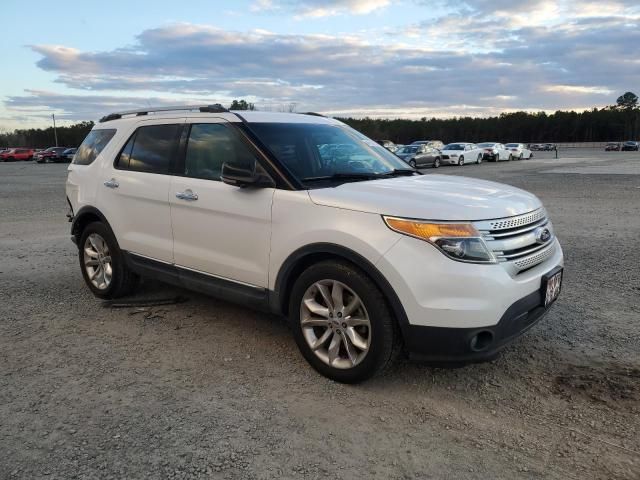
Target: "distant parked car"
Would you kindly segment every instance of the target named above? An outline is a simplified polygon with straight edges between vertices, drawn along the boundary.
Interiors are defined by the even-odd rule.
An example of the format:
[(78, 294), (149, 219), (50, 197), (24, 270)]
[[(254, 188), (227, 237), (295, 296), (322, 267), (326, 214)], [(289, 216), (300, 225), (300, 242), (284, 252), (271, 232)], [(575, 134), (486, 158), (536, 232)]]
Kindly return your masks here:
[(605, 147), (605, 151), (620, 151), (621, 149), (621, 144), (618, 142), (608, 142)]
[(624, 151), (639, 151), (640, 149), (640, 142), (636, 141), (626, 141), (622, 146), (621, 150)]
[(521, 159), (528, 159), (533, 158), (533, 154), (531, 150), (527, 148), (524, 144), (518, 143), (510, 143), (505, 145), (506, 149), (510, 151), (514, 158)]
[(63, 155), (65, 150), (67, 150), (67, 147), (50, 147), (35, 154), (35, 158), (37, 163), (45, 163), (49, 161), (54, 162), (62, 162), (67, 160)]
[(411, 145), (425, 145), (441, 150), (444, 146), (443, 142), (438, 140), (419, 140), (411, 143)]
[(422, 144), (418, 145), (413, 145), (405, 146), (394, 153), (399, 157), (410, 165), (415, 168), (425, 166), (432, 166), (435, 168), (439, 168), (441, 161), (441, 155), (440, 151), (427, 145)]
[(377, 143), (382, 146), (388, 150), (392, 152), (394, 152), (397, 150), (397, 146), (392, 141), (388, 140), (376, 140)]
[(551, 143), (546, 143), (542, 145), (542, 150), (545, 151), (552, 151), (557, 149), (556, 145)]
[(477, 144), (478, 147), (482, 149), (483, 159), (497, 162), (501, 160), (512, 160), (513, 158), (511, 151), (506, 148), (504, 144), (493, 142), (486, 142)]
[(66, 161), (71, 162), (77, 150), (76, 148), (68, 148), (70, 149), (66, 149), (63, 153), (63, 155), (66, 160)]
[(13, 148), (7, 150), (0, 154), (0, 161), (27, 161), (32, 159), (34, 154), (33, 149), (25, 148)]
[(461, 166), (466, 162), (481, 164), (483, 157), (483, 150), (474, 144), (465, 142), (458, 142), (445, 145), (441, 151), (442, 155), (441, 160), (442, 164), (449, 164)]

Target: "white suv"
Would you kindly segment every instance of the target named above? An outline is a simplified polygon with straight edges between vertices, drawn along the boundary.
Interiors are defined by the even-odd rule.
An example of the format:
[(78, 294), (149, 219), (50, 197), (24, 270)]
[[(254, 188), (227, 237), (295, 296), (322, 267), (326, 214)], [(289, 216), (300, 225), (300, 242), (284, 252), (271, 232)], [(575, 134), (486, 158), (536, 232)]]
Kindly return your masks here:
[(88, 287), (99, 298), (114, 298), (131, 293), (139, 276), (149, 276), (288, 317), (297, 343), (306, 360), (323, 375), (342, 382), (359, 382), (387, 365), (397, 352), (439, 364), (466, 363), (494, 358), (504, 345), (538, 321), (559, 294), (564, 257), (544, 208), (534, 195), (509, 186), (461, 177), (420, 174), (390, 152), (339, 121), (317, 115), (256, 112), (230, 112), (217, 105), (128, 112), (109, 115), (94, 127), (78, 150), (69, 169), (66, 191), (71, 208), (72, 238), (78, 246), (80, 266)]

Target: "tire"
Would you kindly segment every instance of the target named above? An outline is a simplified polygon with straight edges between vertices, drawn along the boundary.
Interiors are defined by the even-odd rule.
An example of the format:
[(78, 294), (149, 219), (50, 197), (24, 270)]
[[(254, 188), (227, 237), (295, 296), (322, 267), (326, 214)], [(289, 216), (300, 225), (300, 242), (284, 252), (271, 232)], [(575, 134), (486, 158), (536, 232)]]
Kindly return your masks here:
[(9, 157), (5, 160), (11, 162), (15, 161), (15, 158), (13, 157)]
[(510, 153), (508, 160), (508, 161), (512, 161), (513, 159), (513, 157)]
[(458, 166), (463, 166), (464, 164), (464, 156), (460, 156), (458, 162)]
[[(313, 265), (306, 269), (294, 283), (289, 304), (289, 316), (295, 340), (303, 356), (314, 369), (326, 377), (341, 383), (355, 383), (363, 381), (390, 365), (400, 349), (400, 337), (395, 319), (383, 294), (366, 274), (351, 264), (343, 261), (327, 260)], [(344, 317), (339, 317), (344, 308), (333, 313), (313, 314), (306, 306), (309, 301), (326, 311), (332, 312), (324, 298), (328, 298), (333, 304), (336, 287), (342, 300), (340, 303), (350, 305), (354, 302), (360, 301), (354, 313)], [(357, 343), (363, 340), (368, 346), (366, 351), (356, 347), (349, 340), (354, 331), (357, 335)], [(368, 325), (360, 324), (349, 326), (343, 320), (357, 321), (362, 322), (367, 321)], [(318, 321), (319, 325), (303, 327), (302, 321)], [(334, 341), (338, 346), (332, 359), (329, 347), (334, 345)], [(349, 342), (352, 354), (350, 356), (345, 342)], [(319, 342), (315, 351), (310, 345)], [(351, 334), (347, 335), (347, 330), (351, 330)], [(318, 285), (322, 286), (324, 295)]]
[(481, 164), (482, 162), (482, 154), (479, 154), (476, 161), (476, 164)]
[(499, 153), (496, 153), (494, 157), (493, 161), (497, 163), (500, 161)]
[(523, 153), (520, 153), (519, 158), (519, 160), (523, 160), (524, 156), (523, 158)]
[[(106, 225), (100, 222), (93, 222), (86, 226), (80, 235), (79, 248), (79, 261), (83, 277), (88, 287), (96, 297), (104, 299), (115, 299), (132, 293), (137, 285), (139, 277), (130, 270), (126, 265), (124, 257), (112, 232)], [(100, 277), (104, 286), (96, 285), (89, 276), (88, 268), (92, 268), (94, 272), (100, 270), (105, 273), (102, 277), (98, 273), (96, 282), (100, 282)], [(87, 247), (95, 253), (101, 250), (100, 258), (86, 252)], [(108, 262), (110, 265), (111, 275), (108, 281), (105, 266)], [(99, 262), (95, 267), (84, 265), (88, 260)], [(100, 245), (97, 239), (102, 239), (105, 245)], [(99, 248), (95, 248), (97, 243), (97, 247), (106, 246), (106, 250)], [(103, 263), (106, 258), (111, 260)]]
[(412, 168), (417, 168), (417, 166), (415, 160), (411, 160), (410, 159), (409, 164)]
[(433, 164), (433, 168), (439, 168), (441, 163), (440, 157), (436, 157)]

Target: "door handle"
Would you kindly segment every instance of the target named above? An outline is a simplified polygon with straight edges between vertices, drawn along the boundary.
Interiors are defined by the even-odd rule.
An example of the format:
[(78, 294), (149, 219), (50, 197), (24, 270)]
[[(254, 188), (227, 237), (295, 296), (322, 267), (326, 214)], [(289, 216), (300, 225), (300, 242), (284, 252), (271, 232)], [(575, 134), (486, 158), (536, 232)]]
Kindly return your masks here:
[(179, 199), (189, 201), (194, 201), (198, 200), (198, 195), (189, 189), (185, 190), (185, 191), (176, 193), (176, 197)]
[(103, 185), (109, 188), (110, 188), (114, 189), (119, 187), (119, 183), (113, 178), (112, 178), (109, 180), (104, 182)]

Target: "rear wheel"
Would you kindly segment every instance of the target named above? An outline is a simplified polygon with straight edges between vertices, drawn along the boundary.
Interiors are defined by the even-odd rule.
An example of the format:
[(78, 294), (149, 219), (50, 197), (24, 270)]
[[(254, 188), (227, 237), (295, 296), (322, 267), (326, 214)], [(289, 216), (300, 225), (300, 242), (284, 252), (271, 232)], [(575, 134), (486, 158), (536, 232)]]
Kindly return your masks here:
[(344, 383), (355, 383), (365, 380), (388, 365), (398, 350), (399, 339), (394, 318), (383, 294), (367, 275), (349, 263), (338, 261), (323, 261), (310, 267), (302, 273), (293, 286), (289, 307), (290, 319), (295, 339), (300, 351), (313, 368), (326, 377)]
[(480, 164), (482, 161), (482, 154), (479, 154), (476, 161), (476, 164)]
[(85, 282), (95, 296), (105, 299), (111, 299), (124, 296), (132, 292), (137, 284), (138, 278), (126, 265), (124, 257), (110, 229), (100, 222), (93, 222), (84, 229), (80, 237), (79, 246), (79, 259), (82, 272)]
[(458, 166), (463, 166), (464, 164), (464, 156), (460, 156), (458, 162)]

